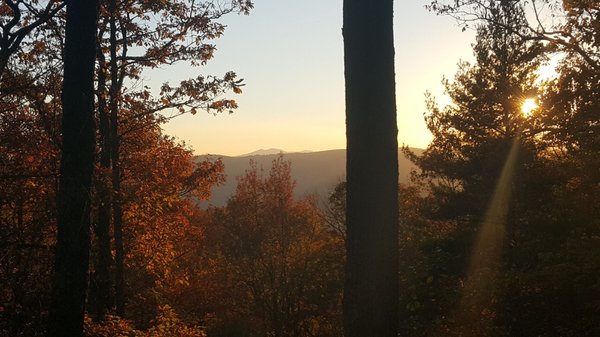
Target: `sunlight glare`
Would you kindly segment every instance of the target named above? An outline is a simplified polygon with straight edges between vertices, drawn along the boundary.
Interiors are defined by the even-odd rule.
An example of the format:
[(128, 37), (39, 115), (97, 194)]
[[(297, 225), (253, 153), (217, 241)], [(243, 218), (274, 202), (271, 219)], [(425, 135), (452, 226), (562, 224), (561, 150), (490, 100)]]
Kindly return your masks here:
[(462, 336), (479, 323), (493, 318), (493, 314), (487, 312), (488, 308), (493, 308), (494, 298), (494, 281), (501, 270), (502, 253), (507, 229), (508, 214), (511, 202), (514, 179), (520, 146), (520, 139), (518, 135), (514, 139), (493, 193), (489, 205), (477, 234), (476, 240), (471, 255), (469, 267), (464, 285), (463, 294), (458, 307), (453, 314), (452, 320), (457, 323), (457, 331)]
[(527, 117), (531, 114), (531, 112), (537, 108), (538, 106), (535, 99), (531, 98), (529, 98), (524, 100), (522, 105), (521, 108), (522, 113)]
[(555, 53), (549, 57), (549, 60), (544, 64), (539, 67), (537, 71), (538, 78), (537, 80), (538, 84), (542, 83), (542, 82), (554, 79), (558, 77), (557, 67), (561, 61), (565, 56), (563, 53)]

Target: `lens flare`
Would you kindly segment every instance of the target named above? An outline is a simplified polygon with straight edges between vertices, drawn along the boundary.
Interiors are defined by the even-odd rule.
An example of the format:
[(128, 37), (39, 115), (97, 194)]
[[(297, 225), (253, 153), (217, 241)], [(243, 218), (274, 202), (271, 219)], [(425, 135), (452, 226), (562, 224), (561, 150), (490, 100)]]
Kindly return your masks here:
[(538, 106), (535, 99), (531, 98), (528, 98), (523, 101), (521, 108), (522, 113), (527, 117), (527, 116), (531, 115), (532, 111), (536, 109)]
[(478, 231), (471, 256), (467, 277), (463, 285), (463, 295), (458, 306), (451, 315), (451, 322), (456, 325), (448, 328), (455, 331), (456, 335), (468, 337), (490, 335), (493, 319), (495, 315), (495, 279), (501, 271), (502, 252), (505, 240), (508, 217), (511, 202), (514, 177), (518, 160), (518, 155), (520, 147), (520, 137), (516, 136), (513, 141), (481, 225)]

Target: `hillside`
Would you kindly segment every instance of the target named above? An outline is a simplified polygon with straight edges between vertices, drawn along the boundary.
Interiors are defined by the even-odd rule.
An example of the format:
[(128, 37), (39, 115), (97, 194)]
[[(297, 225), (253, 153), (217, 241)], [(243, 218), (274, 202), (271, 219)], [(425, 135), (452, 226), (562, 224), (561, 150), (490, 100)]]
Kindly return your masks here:
[[(296, 182), (295, 196), (299, 198), (311, 194), (316, 194), (324, 200), (337, 183), (345, 179), (345, 161), (346, 153), (345, 149), (303, 153), (284, 153), (283, 158), (291, 162), (292, 177)], [(254, 160), (259, 168), (269, 169), (273, 160), (277, 158), (280, 154), (269, 154), (267, 155), (252, 155), (233, 157), (214, 155), (207, 155), (197, 156), (198, 161), (208, 158), (216, 159), (220, 158), (224, 163), (227, 180), (225, 184), (214, 189), (212, 199), (204, 205), (223, 206), (235, 190), (237, 182), (236, 177), (242, 175), (249, 166), (249, 161)], [(407, 182), (411, 170), (416, 167), (399, 151), (399, 180), (402, 184)], [(422, 153), (421, 149), (412, 149), (418, 153)]]

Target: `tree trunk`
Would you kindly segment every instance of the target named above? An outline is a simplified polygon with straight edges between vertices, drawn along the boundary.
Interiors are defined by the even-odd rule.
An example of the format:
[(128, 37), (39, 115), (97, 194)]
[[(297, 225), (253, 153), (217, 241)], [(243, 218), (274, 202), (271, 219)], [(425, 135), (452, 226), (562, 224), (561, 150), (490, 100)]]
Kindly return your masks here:
[(121, 187), (120, 154), (120, 140), (118, 124), (118, 118), (120, 95), (121, 88), (118, 70), (117, 53), (116, 0), (109, 0), (110, 20), (110, 68), (111, 84), (109, 93), (110, 99), (110, 130), (112, 173), (113, 199), (113, 226), (115, 241), (115, 297), (116, 311), (117, 315), (123, 317), (125, 313), (125, 295), (124, 290), (125, 286), (124, 277), (124, 251), (122, 221), (123, 216)]
[[(121, 177), (120, 173), (119, 156), (120, 142), (118, 136), (111, 140), (113, 143), (112, 172), (113, 192), (113, 220), (115, 244), (115, 297), (116, 311), (117, 315), (123, 317), (125, 313), (125, 297), (124, 266), (124, 250), (122, 220), (123, 215), (122, 204), (122, 200), (120, 184)], [(115, 134), (117, 131), (116, 126), (112, 126)]]
[[(95, 319), (99, 322), (104, 321), (106, 312), (110, 305), (110, 293), (111, 288), (110, 275), (111, 254), (110, 239), (110, 226), (112, 202), (111, 191), (108, 174), (111, 164), (110, 126), (108, 109), (106, 99), (106, 79), (105, 68), (101, 65), (105, 63), (100, 58), (100, 66), (98, 78), (98, 90), (100, 93), (98, 100), (99, 126), (101, 147), (100, 152), (100, 159), (99, 163), (102, 171), (98, 176), (98, 185), (97, 190), (99, 202), (98, 209), (98, 220), (95, 229), (97, 239), (98, 251), (98, 258), (95, 270), (94, 279), (96, 287)], [(103, 56), (100, 51), (99, 55)]]
[(395, 90), (393, 33), (393, 0), (344, 0), (344, 42), (345, 64), (347, 148), (347, 207), (346, 211), (347, 231), (347, 254), (344, 299), (344, 328), (346, 337), (396, 337), (398, 317), (398, 156)]
[(96, 35), (98, 15), (98, 0), (71, 0), (67, 6), (67, 13), (64, 58), (64, 77), (62, 97), (63, 109), (62, 127), (63, 137), (58, 195), (57, 200), (57, 222), (58, 228), (51, 304), (49, 314), (48, 337), (75, 337), (82, 336), (89, 261), (90, 192), (95, 152), (95, 131), (93, 81), (96, 50)]

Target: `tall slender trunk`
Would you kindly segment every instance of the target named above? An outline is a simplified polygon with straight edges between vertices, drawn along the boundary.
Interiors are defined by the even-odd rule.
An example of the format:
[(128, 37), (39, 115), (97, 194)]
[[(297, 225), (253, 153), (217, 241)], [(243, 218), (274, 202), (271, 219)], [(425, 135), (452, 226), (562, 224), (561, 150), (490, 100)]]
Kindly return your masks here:
[(346, 337), (396, 337), (398, 316), (398, 153), (395, 96), (394, 55), (392, 22), (393, 16), (393, 0), (344, 0), (344, 25), (343, 29), (345, 60), (347, 150), (347, 240), (346, 244), (347, 254), (344, 299), (344, 328)]
[(115, 242), (115, 295), (116, 313), (120, 316), (124, 316), (126, 303), (124, 290), (125, 286), (124, 277), (124, 253), (122, 220), (123, 216), (121, 186), (120, 155), (120, 140), (118, 122), (119, 103), (121, 86), (118, 72), (117, 51), (116, 0), (109, 0), (110, 22), (109, 21), (110, 36), (110, 69), (111, 83), (109, 95), (110, 97), (110, 132), (112, 171), (113, 201), (113, 226)]
[(98, 259), (96, 265), (94, 277), (94, 281), (96, 285), (95, 317), (96, 321), (104, 321), (107, 309), (110, 307), (110, 295), (111, 291), (110, 272), (111, 259), (110, 234), (111, 208), (112, 199), (108, 173), (111, 165), (110, 121), (106, 98), (106, 80), (105, 65), (103, 61), (103, 55), (99, 51), (100, 59), (100, 64), (98, 76), (98, 104), (100, 143), (101, 144), (99, 165), (102, 170), (98, 175), (98, 185), (97, 190), (99, 202), (98, 209), (98, 220), (94, 230), (97, 238), (98, 252)]
[[(115, 126), (112, 126), (114, 138), (112, 140), (112, 163), (113, 201), (113, 225), (115, 244), (115, 294), (116, 314), (123, 317), (125, 313), (125, 305), (126, 301), (125, 296), (124, 265), (123, 221), (122, 198), (120, 184), (121, 180), (119, 151), (120, 149), (120, 140), (116, 134), (118, 130), (115, 122)], [(112, 120), (116, 120), (116, 113), (111, 113)]]
[(67, 13), (64, 58), (64, 76), (62, 98), (63, 110), (62, 125), (63, 137), (58, 195), (57, 196), (57, 238), (51, 304), (49, 314), (48, 337), (75, 337), (82, 336), (89, 261), (90, 238), (89, 234), (90, 220), (90, 195), (95, 153), (95, 130), (93, 81), (96, 50), (96, 35), (98, 15), (98, 0), (70, 0), (67, 5)]

